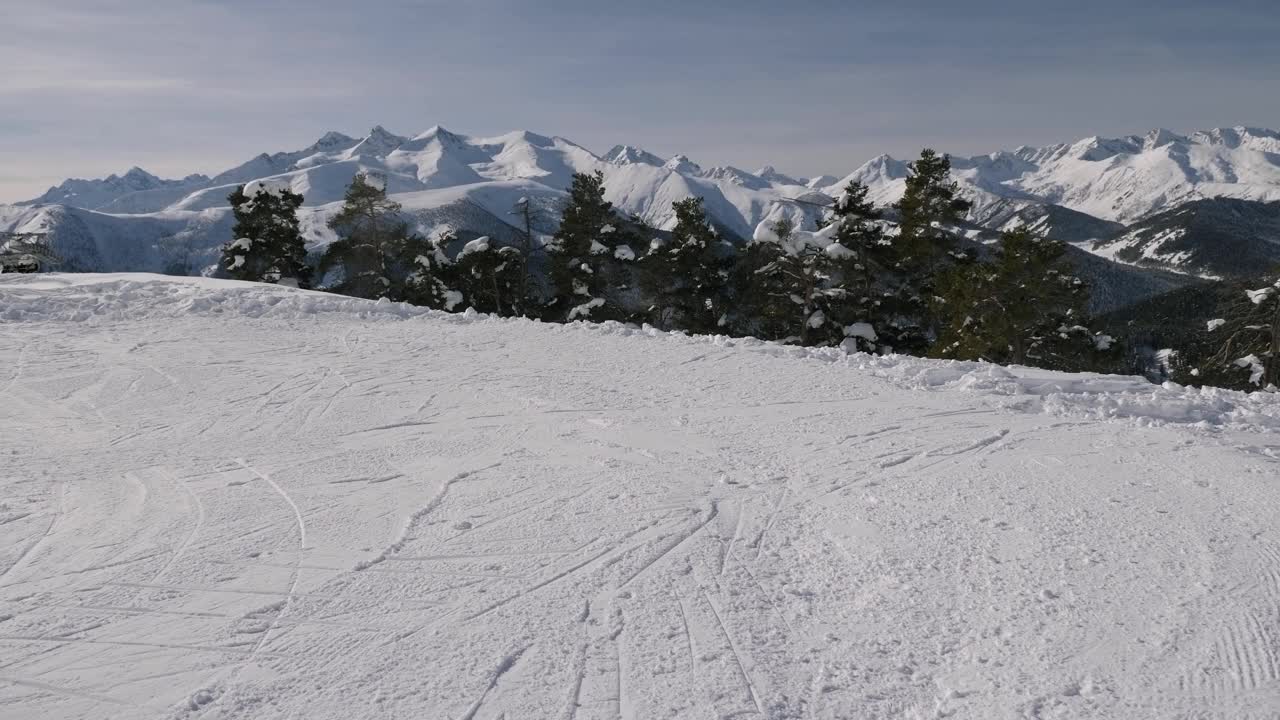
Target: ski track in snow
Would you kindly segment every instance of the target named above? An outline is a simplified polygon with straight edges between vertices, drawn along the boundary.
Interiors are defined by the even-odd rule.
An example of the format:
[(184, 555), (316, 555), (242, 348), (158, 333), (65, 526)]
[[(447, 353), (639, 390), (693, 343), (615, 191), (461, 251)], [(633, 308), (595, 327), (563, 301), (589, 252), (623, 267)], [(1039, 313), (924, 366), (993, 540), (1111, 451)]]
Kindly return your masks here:
[[(1280, 718), (1280, 445), (1265, 398), (1239, 399), (1247, 414), (1186, 404), (1151, 417), (1228, 418), (1217, 424), (1154, 428), (1120, 411), (1112, 421), (1079, 411), (1078, 396), (1010, 395), (1005, 385), (931, 390), (882, 363), (815, 362), (799, 351), (725, 347), (709, 352), (705, 340), (470, 318), (380, 316), (352, 300), (288, 314), (289, 303), (315, 295), (203, 281), (185, 313), (129, 311), (129, 298), (113, 300), (116, 314), (85, 323), (46, 318), (0, 324), (0, 387), (0, 718), (290, 718), (643, 719), (654, 718)], [(276, 298), (272, 314), (236, 312), (234, 289)], [(77, 288), (47, 287), (45, 308), (84, 308)], [(1098, 395), (1095, 407), (1133, 408), (1114, 395)], [(918, 376), (955, 367), (919, 361)]]

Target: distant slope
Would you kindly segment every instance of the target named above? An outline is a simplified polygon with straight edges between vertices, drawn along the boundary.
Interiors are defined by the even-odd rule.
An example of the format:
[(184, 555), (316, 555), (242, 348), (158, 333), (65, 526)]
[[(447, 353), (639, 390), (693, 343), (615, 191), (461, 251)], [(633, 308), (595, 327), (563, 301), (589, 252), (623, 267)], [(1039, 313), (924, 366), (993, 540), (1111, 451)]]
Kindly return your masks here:
[(1111, 239), (1095, 243), (1092, 249), (1097, 254), (1127, 263), (1167, 269), (1177, 272), (1223, 277), (1246, 277), (1280, 263), (1280, 202), (1263, 202), (1224, 198), (1193, 201), (1143, 220)]

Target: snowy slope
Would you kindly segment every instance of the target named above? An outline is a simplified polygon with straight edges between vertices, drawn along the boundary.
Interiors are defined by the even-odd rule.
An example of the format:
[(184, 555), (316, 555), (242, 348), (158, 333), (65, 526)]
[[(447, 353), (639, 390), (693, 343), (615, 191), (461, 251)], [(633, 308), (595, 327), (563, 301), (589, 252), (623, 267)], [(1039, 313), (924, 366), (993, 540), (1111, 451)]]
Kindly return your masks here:
[(1213, 198), (1193, 201), (1147, 218), (1108, 240), (1096, 243), (1092, 249), (1098, 255), (1122, 262), (1214, 277), (1254, 277), (1280, 263), (1280, 202), (1263, 202), (1226, 198)]
[(1152, 387), (1130, 378), (1070, 375), (901, 358), (877, 358), (601, 326), (564, 326), (456, 315), (261, 285), (134, 275), (0, 277), (0, 657), (0, 716), (28, 718), (471, 718), (998, 718), (1273, 717), (1280, 701), (1277, 458), (1280, 406), (1272, 396)]

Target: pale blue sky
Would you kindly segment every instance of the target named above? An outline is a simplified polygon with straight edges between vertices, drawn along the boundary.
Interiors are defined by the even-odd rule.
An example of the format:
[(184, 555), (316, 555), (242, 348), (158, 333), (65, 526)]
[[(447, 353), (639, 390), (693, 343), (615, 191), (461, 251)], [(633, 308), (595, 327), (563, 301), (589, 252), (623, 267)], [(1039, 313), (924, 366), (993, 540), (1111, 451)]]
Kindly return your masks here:
[(767, 162), (790, 174), (845, 173), (881, 151), (906, 157), (925, 145), (964, 154), (1099, 135), (1135, 134), (1159, 125), (1179, 130), (1226, 125), (1280, 126), (1280, 9), (1274, 1), (978, 0), (967, 2), (694, 1), (458, 0), (451, 2), (392, 0), (0, 0), (0, 202), (29, 198), (68, 176), (98, 177), (136, 164), (164, 176), (223, 170), (260, 152), (300, 149), (331, 128), (357, 136), (376, 123), (409, 136), (438, 123), (463, 134), (488, 135), (519, 128), (566, 137), (600, 153), (616, 143), (636, 144), (664, 156), (682, 151), (703, 165), (732, 164), (751, 170)]

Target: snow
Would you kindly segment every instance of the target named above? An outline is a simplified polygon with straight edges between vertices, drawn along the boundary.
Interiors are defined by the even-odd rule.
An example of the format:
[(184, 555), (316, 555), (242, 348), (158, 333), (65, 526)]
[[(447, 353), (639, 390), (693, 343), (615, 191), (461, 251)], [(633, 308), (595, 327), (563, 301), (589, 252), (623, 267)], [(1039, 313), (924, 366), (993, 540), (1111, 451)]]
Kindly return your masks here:
[(844, 328), (844, 333), (845, 337), (861, 338), (873, 343), (877, 340), (877, 335), (874, 329), (870, 323), (862, 322), (856, 322), (849, 325)]
[(461, 292), (453, 290), (446, 290), (444, 293), (444, 299), (445, 309), (451, 311), (460, 305), (465, 300)]
[(1222, 326), (1226, 324), (1226, 320), (1221, 318), (1212, 319), (1207, 322), (1207, 330), (1211, 332)]
[[(593, 309), (603, 306), (605, 302), (603, 298), (593, 298), (586, 302), (569, 309), (568, 318), (571, 322), (576, 319), (584, 319), (589, 317)], [(586, 294), (585, 292), (580, 294)]]
[(467, 242), (457, 256), (457, 261), (467, 256), (475, 253), (486, 252), (491, 249), (491, 239), (486, 236), (482, 236)]
[(1278, 287), (1280, 287), (1280, 282), (1275, 285), (1255, 290), (1246, 290), (1245, 292), (1248, 298), (1253, 304), (1258, 305), (1264, 302), (1275, 293)]
[(830, 257), (838, 259), (851, 258), (857, 256), (854, 252), (845, 246), (839, 243), (831, 243), (825, 247), (824, 252)]
[(774, 229), (774, 220), (764, 220), (755, 227), (752, 237), (754, 243), (776, 243), (789, 255), (798, 255), (808, 248), (814, 248), (836, 258), (852, 256), (852, 251), (833, 241), (839, 232), (839, 225), (832, 223), (816, 231), (793, 229), (789, 238), (781, 238)]
[(378, 303), (269, 285), (135, 274), (0, 277), (0, 580), (0, 696), (9, 716), (37, 718), (492, 718), (1267, 717), (1279, 676), (1273, 657), (1280, 543), (1274, 536), (1280, 400), (1269, 394), (1150, 385), (1139, 379), (790, 347), (743, 338), (695, 337), (614, 323), (555, 325)]
[(1236, 359), (1233, 364), (1238, 367), (1248, 369), (1250, 372), (1249, 383), (1256, 385), (1260, 385), (1265, 374), (1265, 366), (1261, 360), (1254, 354)]
[(620, 260), (627, 261), (632, 261), (636, 259), (636, 255), (632, 248), (628, 245), (625, 244), (617, 246), (614, 250), (614, 257)]
[(283, 179), (269, 178), (251, 181), (245, 184), (243, 192), (251, 200), (261, 194), (265, 194), (279, 197), (282, 193), (291, 191), (291, 186), (289, 182)]

